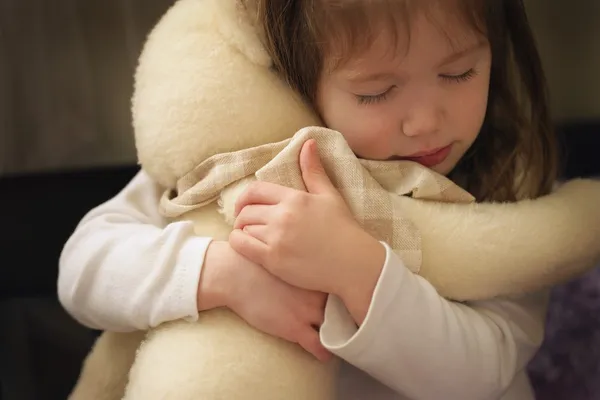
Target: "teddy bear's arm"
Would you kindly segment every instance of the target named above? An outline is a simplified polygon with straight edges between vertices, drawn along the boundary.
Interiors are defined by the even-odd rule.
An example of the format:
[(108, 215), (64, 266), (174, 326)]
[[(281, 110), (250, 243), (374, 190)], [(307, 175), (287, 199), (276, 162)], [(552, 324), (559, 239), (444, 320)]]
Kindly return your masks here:
[(493, 203), (469, 204), (443, 204), (403, 199), (405, 210), (420, 230), (422, 237), (423, 261), (420, 274), (434, 285), (441, 295), (456, 300), (476, 300), (502, 296), (516, 295), (562, 283), (587, 271), (600, 261), (600, 181), (580, 179), (568, 182), (549, 195), (537, 199), (504, 204)]

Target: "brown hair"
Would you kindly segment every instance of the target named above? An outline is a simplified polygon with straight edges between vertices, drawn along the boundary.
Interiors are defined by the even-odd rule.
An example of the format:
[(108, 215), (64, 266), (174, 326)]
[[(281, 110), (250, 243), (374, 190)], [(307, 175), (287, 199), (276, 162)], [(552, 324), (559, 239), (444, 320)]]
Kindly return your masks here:
[(456, 15), (489, 41), (492, 53), (492, 61), (488, 107), (485, 120), (478, 138), (451, 175), (480, 201), (512, 201), (522, 198), (533, 198), (549, 193), (557, 176), (558, 166), (557, 144), (549, 115), (546, 84), (541, 63), (522, 0), (487, 1), (483, 0), (434, 0), (430, 2), (407, 0), (255, 0), (257, 15), (264, 28), (266, 45), (273, 58), (275, 70), (314, 107), (318, 81), (325, 68), (325, 55), (331, 56), (330, 50), (336, 49), (336, 60), (340, 62), (370, 44), (382, 19), (391, 24), (390, 33), (396, 33), (398, 26), (409, 26), (411, 14), (418, 8), (439, 3), (455, 5)]

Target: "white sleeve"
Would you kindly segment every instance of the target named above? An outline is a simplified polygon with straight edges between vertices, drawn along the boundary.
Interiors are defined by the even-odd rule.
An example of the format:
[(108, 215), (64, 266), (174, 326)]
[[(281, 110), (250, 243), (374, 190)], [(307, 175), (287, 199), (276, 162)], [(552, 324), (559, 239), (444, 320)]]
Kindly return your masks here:
[(500, 398), (516, 376), (522, 372), (541, 344), (544, 332), (544, 321), (548, 299), (548, 292), (538, 293), (512, 300), (504, 299), (467, 304), (451, 302), (439, 296), (431, 284), (421, 277), (410, 272), (386, 244), (387, 257), (366, 318), (362, 326), (358, 328), (340, 299), (331, 296), (326, 307), (325, 321), (321, 329), (321, 341), (330, 351), (406, 397), (416, 399), (485, 399)]
[(182, 318), (192, 320), (197, 319), (197, 287), (205, 254), (211, 239), (195, 236), (191, 222), (176, 222), (168, 224), (159, 214), (157, 207), (163, 190), (145, 172), (139, 172), (125, 188), (113, 198), (93, 209), (82, 219), (62, 250), (59, 263), (58, 293), (61, 304), (80, 323), (96, 329), (118, 331), (140, 330), (155, 326), (163, 322)]

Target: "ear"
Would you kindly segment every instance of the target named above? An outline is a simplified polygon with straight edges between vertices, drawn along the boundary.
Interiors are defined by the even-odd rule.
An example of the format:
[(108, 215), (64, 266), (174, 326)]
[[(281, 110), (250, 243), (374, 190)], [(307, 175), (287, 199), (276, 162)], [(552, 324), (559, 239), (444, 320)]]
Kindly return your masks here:
[(289, 138), (298, 130), (306, 126), (319, 124), (319, 119), (310, 106), (269, 68), (271, 61), (261, 42), (259, 31), (253, 25), (251, 15), (239, 0), (178, 0), (153, 29), (146, 42), (136, 70), (134, 93), (132, 97), (132, 119), (139, 162), (144, 170), (164, 187), (174, 187), (177, 180), (201, 162), (215, 154), (239, 150)]

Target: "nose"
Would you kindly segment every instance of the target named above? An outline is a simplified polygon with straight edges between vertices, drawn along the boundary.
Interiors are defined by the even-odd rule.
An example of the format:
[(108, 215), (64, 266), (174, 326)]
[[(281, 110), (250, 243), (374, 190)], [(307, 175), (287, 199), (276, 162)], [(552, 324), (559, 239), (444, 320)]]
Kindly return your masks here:
[(439, 129), (440, 121), (440, 116), (441, 114), (434, 105), (430, 103), (431, 104), (422, 104), (417, 106), (413, 106), (405, 116), (401, 123), (401, 130), (404, 135), (408, 137), (414, 137), (434, 134)]

